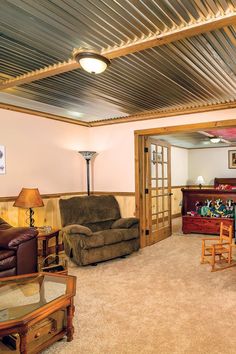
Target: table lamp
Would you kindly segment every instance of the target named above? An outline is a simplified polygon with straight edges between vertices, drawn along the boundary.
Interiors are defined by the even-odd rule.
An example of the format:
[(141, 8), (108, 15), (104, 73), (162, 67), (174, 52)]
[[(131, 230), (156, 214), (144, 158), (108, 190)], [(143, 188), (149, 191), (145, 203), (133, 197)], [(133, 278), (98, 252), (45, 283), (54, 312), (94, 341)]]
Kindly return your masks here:
[(29, 223), (30, 227), (34, 227), (34, 217), (33, 219), (34, 212), (32, 208), (45, 206), (40, 195), (38, 188), (31, 188), (33, 189), (26, 188), (22, 188), (22, 189), (13, 206), (28, 209), (26, 213), (29, 213), (29, 219), (27, 217), (27, 222), (29, 221)]
[(196, 184), (198, 184), (200, 189), (201, 189), (203, 184), (205, 184), (205, 182), (203, 176), (198, 176), (196, 180)]

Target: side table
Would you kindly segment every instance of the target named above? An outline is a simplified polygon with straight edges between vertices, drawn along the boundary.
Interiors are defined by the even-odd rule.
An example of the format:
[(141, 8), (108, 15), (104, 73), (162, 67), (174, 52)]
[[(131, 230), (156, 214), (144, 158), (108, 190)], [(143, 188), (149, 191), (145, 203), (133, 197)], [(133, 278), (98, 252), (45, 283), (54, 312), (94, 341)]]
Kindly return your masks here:
[[(56, 242), (55, 247), (55, 252), (57, 257), (59, 254), (59, 234), (60, 230), (58, 229), (53, 229), (49, 232), (42, 232), (40, 231), (37, 237), (38, 239), (38, 241), (42, 241), (42, 247), (43, 245), (42, 252), (42, 257), (45, 259), (50, 253), (49, 246), (48, 248), (48, 243), (50, 239), (55, 237)], [(47, 265), (47, 259), (45, 262), (45, 265)]]

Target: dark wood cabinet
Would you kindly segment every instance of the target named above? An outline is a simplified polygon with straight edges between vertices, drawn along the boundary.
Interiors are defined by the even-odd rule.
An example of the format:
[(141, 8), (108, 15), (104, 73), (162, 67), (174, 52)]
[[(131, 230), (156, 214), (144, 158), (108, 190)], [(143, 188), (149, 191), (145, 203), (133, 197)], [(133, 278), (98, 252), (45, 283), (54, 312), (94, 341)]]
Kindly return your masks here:
[(223, 220), (227, 226), (232, 225), (234, 231), (234, 219), (224, 218), (206, 217), (185, 215), (185, 216), (182, 217), (182, 229), (184, 234), (194, 233), (198, 233), (209, 234), (218, 235), (220, 232), (220, 224)]
[(204, 206), (205, 200), (210, 199), (213, 203), (220, 198), (225, 203), (227, 199), (232, 199), (236, 204), (236, 191), (221, 190), (211, 189), (182, 189), (183, 196), (182, 215), (182, 227), (183, 233), (194, 233), (213, 234), (218, 235), (220, 230), (220, 224), (222, 220), (227, 225), (232, 225), (234, 233), (235, 225), (235, 219), (230, 218), (226, 218), (193, 216), (187, 215), (188, 212), (197, 210), (195, 205), (197, 201), (203, 204)]

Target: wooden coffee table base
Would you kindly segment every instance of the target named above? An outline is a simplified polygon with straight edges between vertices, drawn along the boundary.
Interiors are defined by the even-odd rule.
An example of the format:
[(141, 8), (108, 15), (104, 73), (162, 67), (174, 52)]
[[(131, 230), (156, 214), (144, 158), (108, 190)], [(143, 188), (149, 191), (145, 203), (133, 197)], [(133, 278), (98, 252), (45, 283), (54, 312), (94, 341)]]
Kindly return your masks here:
[[(6, 353), (27, 354), (37, 354), (65, 336), (67, 336), (67, 343), (73, 340), (74, 329), (73, 324), (73, 318), (75, 310), (73, 300), (75, 293), (75, 277), (69, 276), (65, 276), (68, 280), (68, 286), (66, 295), (54, 300), (31, 312), (29, 312), (27, 316), (10, 321), (0, 322), (0, 338), (2, 342), (0, 345), (0, 352)], [(59, 275), (54, 275), (54, 277), (63, 277)], [(29, 307), (33, 305), (25, 305)], [(5, 350), (1, 350), (3, 346)]]

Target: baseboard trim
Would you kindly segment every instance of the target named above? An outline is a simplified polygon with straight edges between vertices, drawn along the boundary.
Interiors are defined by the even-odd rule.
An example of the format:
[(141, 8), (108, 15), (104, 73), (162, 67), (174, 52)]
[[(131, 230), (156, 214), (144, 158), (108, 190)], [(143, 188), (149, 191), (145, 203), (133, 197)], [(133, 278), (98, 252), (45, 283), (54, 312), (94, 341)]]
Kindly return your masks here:
[(180, 213), (175, 213), (177, 214), (173, 214), (171, 218), (173, 219), (181, 217), (182, 214)]

